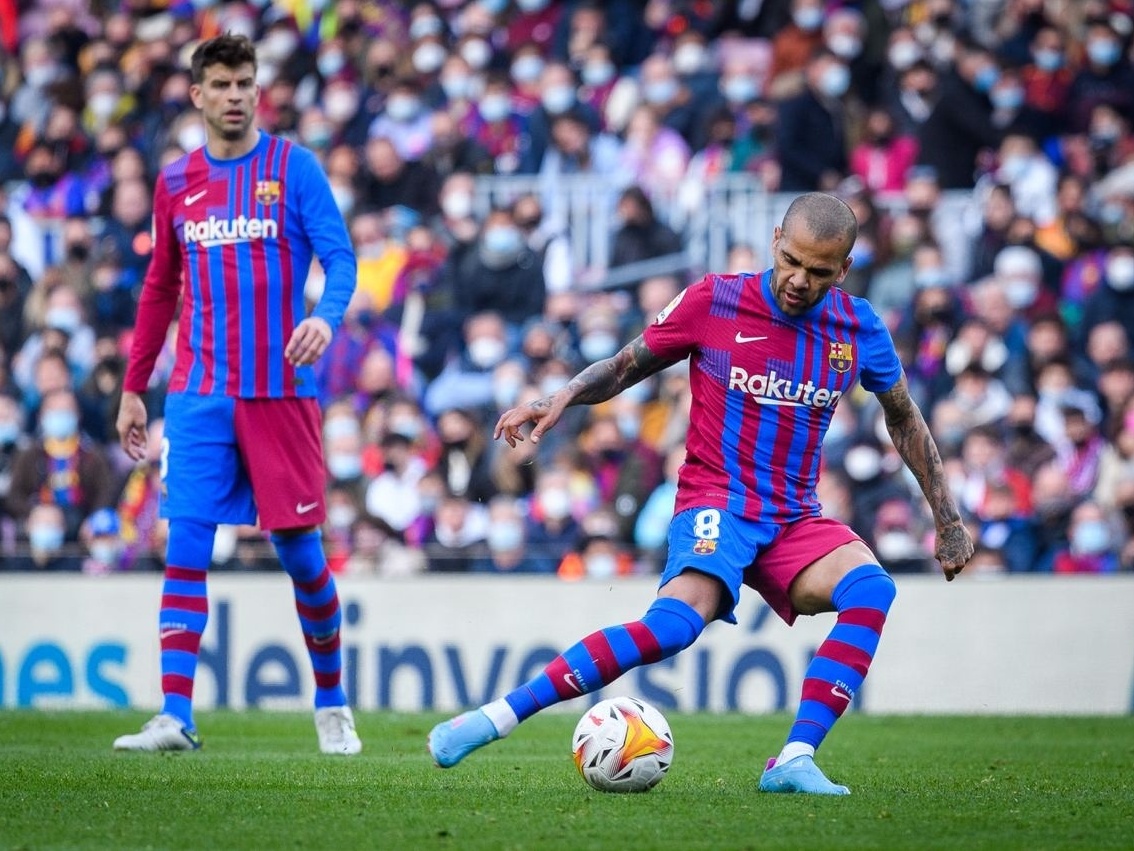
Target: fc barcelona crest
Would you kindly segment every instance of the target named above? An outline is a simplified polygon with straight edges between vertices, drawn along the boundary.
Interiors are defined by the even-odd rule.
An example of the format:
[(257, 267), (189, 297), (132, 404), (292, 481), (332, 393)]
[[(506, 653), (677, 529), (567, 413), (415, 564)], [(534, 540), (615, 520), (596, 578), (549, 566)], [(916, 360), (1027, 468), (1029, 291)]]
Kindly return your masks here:
[(267, 206), (275, 204), (279, 200), (280, 194), (280, 182), (276, 180), (264, 180), (257, 181), (255, 189), (255, 196), (258, 203)]
[(716, 551), (717, 543), (715, 540), (702, 538), (697, 540), (693, 548), (693, 553), (700, 555), (708, 555)]
[(831, 341), (830, 345), (829, 358), (829, 364), (832, 370), (838, 373), (846, 373), (853, 367), (853, 347), (851, 343)]

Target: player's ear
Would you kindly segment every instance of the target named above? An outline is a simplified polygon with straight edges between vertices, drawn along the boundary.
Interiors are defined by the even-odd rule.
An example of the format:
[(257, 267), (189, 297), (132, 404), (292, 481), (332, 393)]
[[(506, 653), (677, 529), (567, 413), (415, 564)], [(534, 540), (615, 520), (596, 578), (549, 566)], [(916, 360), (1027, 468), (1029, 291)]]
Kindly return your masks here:
[(190, 99), (193, 105), (197, 109), (202, 109), (202, 104), (201, 100), (202, 96), (202, 86), (198, 83), (192, 83), (189, 90)]

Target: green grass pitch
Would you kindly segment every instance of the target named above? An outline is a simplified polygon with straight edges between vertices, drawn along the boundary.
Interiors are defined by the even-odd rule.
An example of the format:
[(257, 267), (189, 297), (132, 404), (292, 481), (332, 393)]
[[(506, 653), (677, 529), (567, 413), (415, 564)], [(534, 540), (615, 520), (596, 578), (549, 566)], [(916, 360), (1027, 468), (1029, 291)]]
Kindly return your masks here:
[(613, 795), (591, 791), (577, 774), (568, 751), (576, 712), (535, 717), (510, 737), (447, 771), (434, 768), (424, 748), (425, 736), (440, 715), (359, 714), (364, 754), (350, 760), (318, 755), (310, 715), (290, 713), (205, 713), (197, 720), (206, 745), (199, 753), (166, 755), (112, 753), (110, 746), (115, 735), (135, 730), (146, 717), (137, 713), (48, 713), (0, 711), (0, 849), (98, 848), (103, 849), (605, 849), (986, 849), (1134, 848), (1134, 718), (851, 717), (842, 720), (820, 753), (820, 764), (834, 780), (851, 786), (852, 796), (839, 799), (757, 794), (756, 781), (766, 758), (777, 750), (790, 721), (786, 716), (668, 715), (675, 737), (675, 762), (664, 782), (647, 794)]

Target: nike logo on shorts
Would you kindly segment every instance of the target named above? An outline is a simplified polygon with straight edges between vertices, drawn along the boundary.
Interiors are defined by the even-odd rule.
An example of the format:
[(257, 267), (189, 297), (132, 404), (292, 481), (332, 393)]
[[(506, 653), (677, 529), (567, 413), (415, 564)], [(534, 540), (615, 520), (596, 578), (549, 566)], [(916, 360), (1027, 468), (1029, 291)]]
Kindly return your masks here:
[(317, 501), (309, 503), (297, 503), (295, 510), (297, 514), (304, 514), (309, 512), (317, 507), (319, 503)]

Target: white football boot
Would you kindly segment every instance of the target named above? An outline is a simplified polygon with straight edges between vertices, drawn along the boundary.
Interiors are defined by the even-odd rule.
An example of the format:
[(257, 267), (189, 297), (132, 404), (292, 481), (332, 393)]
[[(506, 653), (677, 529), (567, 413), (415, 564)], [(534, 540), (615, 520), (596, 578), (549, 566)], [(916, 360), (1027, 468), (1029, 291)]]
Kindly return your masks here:
[(165, 751), (195, 750), (201, 747), (202, 742), (197, 732), (186, 728), (180, 719), (168, 714), (158, 714), (143, 725), (141, 732), (118, 737), (113, 744), (114, 750), (156, 752)]
[(362, 743), (356, 732), (352, 711), (348, 706), (321, 707), (315, 710), (314, 717), (321, 753), (328, 754), (349, 756), (361, 753)]

